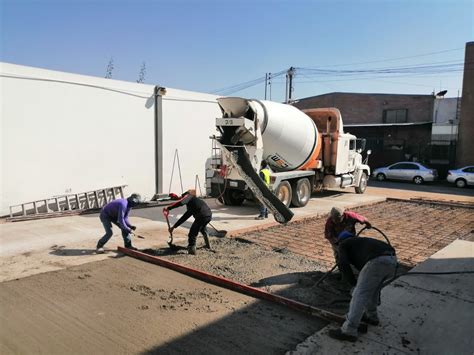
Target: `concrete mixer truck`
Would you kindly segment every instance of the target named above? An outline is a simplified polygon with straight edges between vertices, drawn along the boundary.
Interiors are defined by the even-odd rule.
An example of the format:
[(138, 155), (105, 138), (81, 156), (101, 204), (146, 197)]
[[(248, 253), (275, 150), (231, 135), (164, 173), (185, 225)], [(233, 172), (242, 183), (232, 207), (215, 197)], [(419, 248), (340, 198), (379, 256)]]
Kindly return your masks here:
[[(283, 223), (291, 219), (292, 214), (288, 206), (302, 207), (307, 204), (313, 191), (337, 187), (343, 188), (354, 187), (356, 193), (364, 193), (370, 172), (367, 160), (363, 162), (361, 153), (365, 147), (365, 140), (358, 139), (353, 135), (344, 132), (341, 114), (337, 108), (324, 108), (300, 110), (290, 105), (266, 101), (230, 97), (217, 99), (223, 116), (216, 119), (216, 127), (221, 135), (211, 137), (220, 149), (217, 161), (209, 170), (211, 195), (222, 198), (227, 205), (241, 205), (245, 199), (259, 198), (274, 214), (277, 220)], [(271, 184), (269, 190), (257, 175), (262, 160), (266, 161), (272, 170), (270, 177)]]

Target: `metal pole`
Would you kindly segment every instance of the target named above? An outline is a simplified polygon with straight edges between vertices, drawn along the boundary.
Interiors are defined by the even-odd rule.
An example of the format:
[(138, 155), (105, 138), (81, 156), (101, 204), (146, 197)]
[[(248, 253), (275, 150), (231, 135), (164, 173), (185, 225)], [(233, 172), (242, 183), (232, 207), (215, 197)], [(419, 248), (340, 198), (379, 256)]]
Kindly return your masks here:
[(264, 97), (266, 101), (267, 98), (267, 93), (268, 77), (268, 73), (266, 73), (265, 76), (265, 93)]
[(293, 87), (293, 83), (294, 67), (290, 67), (289, 71), (288, 72), (289, 81), (288, 98), (288, 102), (291, 102), (292, 96)]

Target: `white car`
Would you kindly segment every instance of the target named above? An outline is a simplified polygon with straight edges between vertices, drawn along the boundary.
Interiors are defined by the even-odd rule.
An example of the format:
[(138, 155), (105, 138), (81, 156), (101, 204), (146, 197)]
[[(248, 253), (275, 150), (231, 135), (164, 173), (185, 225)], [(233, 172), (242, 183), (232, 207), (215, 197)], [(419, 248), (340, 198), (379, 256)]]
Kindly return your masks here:
[(436, 169), (431, 169), (426, 167), (419, 163), (413, 162), (399, 162), (386, 167), (378, 168), (373, 171), (373, 177), (379, 181), (383, 181), (387, 179), (394, 180), (403, 180), (412, 181), (416, 184), (421, 184), (424, 182), (429, 182), (433, 181), (437, 178), (438, 174)]
[(457, 187), (462, 188), (467, 186), (468, 185), (474, 185), (474, 166), (467, 166), (462, 168), (454, 170), (449, 170), (448, 173), (447, 177), (447, 181), (451, 183), (455, 183)]

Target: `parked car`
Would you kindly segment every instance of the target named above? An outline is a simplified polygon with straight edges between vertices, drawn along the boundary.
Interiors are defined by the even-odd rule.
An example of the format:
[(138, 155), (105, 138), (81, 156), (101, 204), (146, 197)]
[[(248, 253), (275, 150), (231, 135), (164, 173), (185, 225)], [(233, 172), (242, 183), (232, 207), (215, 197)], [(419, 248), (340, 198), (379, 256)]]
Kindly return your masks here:
[(462, 188), (467, 186), (468, 185), (474, 185), (474, 166), (467, 166), (462, 168), (454, 170), (449, 170), (448, 173), (447, 177), (447, 181), (451, 183), (455, 183), (457, 187)]
[(378, 168), (373, 171), (373, 177), (379, 181), (383, 181), (387, 179), (394, 180), (403, 180), (412, 181), (416, 184), (421, 184), (424, 182), (428, 182), (433, 181), (437, 178), (438, 174), (436, 169), (430, 169), (419, 163), (413, 162), (399, 162), (386, 167)]

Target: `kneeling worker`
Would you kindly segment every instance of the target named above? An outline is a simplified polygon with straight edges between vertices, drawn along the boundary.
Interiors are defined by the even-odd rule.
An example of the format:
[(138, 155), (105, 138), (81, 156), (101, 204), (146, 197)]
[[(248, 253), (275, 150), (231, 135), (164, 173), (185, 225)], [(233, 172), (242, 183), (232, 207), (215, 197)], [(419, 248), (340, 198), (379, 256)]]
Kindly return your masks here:
[[(388, 244), (373, 238), (363, 237), (357, 238), (347, 232), (340, 233), (338, 252), (338, 268), (342, 272), (345, 279), (353, 286), (352, 296), (348, 312), (346, 316), (346, 320), (340, 329), (330, 330), (329, 336), (339, 340), (356, 341), (358, 334), (358, 328), (361, 320), (372, 325), (379, 325), (377, 310), (379, 303), (381, 290), (383, 282), (396, 275), (397, 260), (394, 248)], [(360, 271), (357, 281), (354, 276), (351, 265)]]
[(181, 217), (169, 230), (170, 234), (183, 223), (192, 215), (195, 219), (189, 231), (188, 238), (188, 253), (194, 255), (196, 254), (196, 241), (198, 233), (201, 232), (204, 238), (206, 248), (210, 249), (210, 245), (206, 227), (212, 218), (212, 212), (208, 205), (201, 199), (196, 196), (196, 190), (189, 190), (182, 194), (181, 199), (163, 210), (171, 210), (186, 205), (187, 210)]

